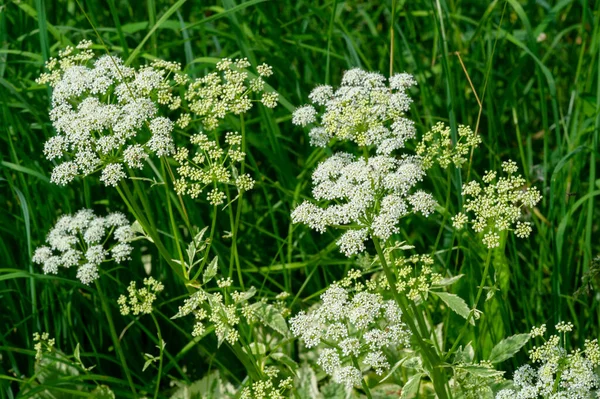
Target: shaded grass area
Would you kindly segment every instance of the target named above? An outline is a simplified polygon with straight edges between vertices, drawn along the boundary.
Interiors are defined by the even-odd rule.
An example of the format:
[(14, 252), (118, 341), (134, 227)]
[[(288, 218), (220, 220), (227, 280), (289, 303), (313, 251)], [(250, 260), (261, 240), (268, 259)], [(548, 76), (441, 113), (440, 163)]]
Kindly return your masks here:
[[(63, 276), (45, 276), (29, 259), (59, 215), (84, 207), (126, 211), (117, 192), (81, 179), (64, 189), (48, 182), (52, 163), (43, 157), (43, 142), (52, 135), (48, 114), (50, 91), (34, 82), (46, 60), (64, 46), (87, 38), (99, 43), (98, 33), (108, 48), (139, 65), (157, 57), (182, 63), (193, 78), (207, 73), (221, 57), (247, 57), (253, 64), (266, 62), (273, 66), (274, 76), (267, 82), (280, 94), (281, 105), (273, 111), (257, 110), (247, 120), (249, 168), (259, 185), (245, 197), (238, 243), (245, 286), (254, 285), (269, 297), (288, 290), (293, 312), (307, 305), (333, 281), (354, 265), (337, 252), (334, 233), (317, 234), (290, 222), (289, 211), (310, 193), (310, 171), (326, 153), (310, 147), (304, 133), (290, 123), (293, 108), (306, 102), (308, 93), (316, 84), (338, 83), (344, 70), (356, 67), (390, 73), (390, 26), (394, 26), (393, 70), (413, 73), (418, 81), (411, 113), (421, 134), (438, 121), (473, 126), (482, 136), (484, 144), (474, 152), (468, 178), (480, 177), (486, 170), (498, 169), (503, 160), (514, 159), (531, 185), (539, 187), (545, 199), (531, 214), (535, 234), (526, 241), (509, 239), (505, 261), (492, 264), (496, 285), (486, 290), (492, 298), (485, 304), (484, 316), (463, 343), (473, 342), (477, 355), (483, 358), (502, 337), (529, 330), (533, 325), (568, 320), (575, 323), (576, 339), (599, 336), (599, 302), (594, 279), (584, 279), (599, 251), (597, 196), (600, 192), (597, 165), (600, 118), (600, 11), (596, 2), (566, 0), (552, 4), (512, 0), (487, 2), (429, 1), (329, 1), (222, 1), (209, 6), (196, 1), (30, 1), (3, 3), (0, 15), (0, 260), (0, 338), (2, 398), (20, 385), (10, 379), (34, 375), (32, 332), (48, 330), (65, 353), (71, 353), (79, 342), (83, 363), (97, 365), (93, 372), (97, 380), (105, 379), (119, 397), (132, 395), (117, 356), (101, 300), (105, 297), (118, 334), (128, 328), (121, 342), (137, 390), (155, 384), (156, 372), (142, 372), (144, 353), (156, 351), (157, 340), (151, 320), (137, 320), (130, 326), (118, 313), (115, 300), (131, 281), (147, 274), (139, 259), (144, 253), (153, 256), (152, 273), (167, 286), (157, 308), (167, 352), (163, 374), (165, 389), (169, 379), (192, 381), (217, 367), (234, 382), (245, 370), (226, 349), (215, 353), (216, 344), (210, 334), (199, 343), (190, 336), (191, 321), (170, 320), (186, 291), (153, 249), (138, 248), (130, 265), (106, 270), (97, 287), (87, 287)], [(435, 254), (439, 264), (451, 274), (466, 274), (455, 291), (472, 304), (480, 281), (485, 254), (475, 249), (473, 234), (453, 231), (448, 218), (460, 210), (459, 186), (468, 177), (455, 171), (438, 170), (427, 184), (438, 199), (447, 199), (447, 210), (428, 219), (407, 219), (399, 238), (416, 245), (418, 251)], [(175, 253), (162, 189), (147, 186), (151, 217), (164, 229), (168, 249)], [(190, 202), (185, 204), (192, 224), (202, 227), (210, 223), (210, 212)], [(228, 266), (230, 241), (221, 238), (213, 247)], [(228, 129), (240, 129), (234, 119), (226, 121)], [(225, 219), (218, 231), (225, 234), (229, 226)], [(447, 331), (449, 346), (458, 333)], [(150, 169), (143, 177), (154, 178)]]

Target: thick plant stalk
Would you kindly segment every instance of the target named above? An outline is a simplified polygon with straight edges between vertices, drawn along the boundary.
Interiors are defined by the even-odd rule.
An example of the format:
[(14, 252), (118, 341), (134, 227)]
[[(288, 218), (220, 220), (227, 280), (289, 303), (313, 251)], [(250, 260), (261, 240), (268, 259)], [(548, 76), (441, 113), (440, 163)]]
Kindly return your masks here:
[(412, 318), (407, 305), (404, 298), (400, 296), (396, 289), (396, 281), (393, 273), (388, 264), (378, 239), (372, 238), (381, 264), (389, 284), (395, 300), (405, 316), (405, 322), (416, 340), (418, 347), (422, 351), (426, 365), (425, 368), (429, 369), (435, 392), (438, 398), (443, 399), (448, 399), (447, 384), (447, 380), (445, 374), (440, 368), (442, 360), (431, 348), (424, 340), (419, 329)]

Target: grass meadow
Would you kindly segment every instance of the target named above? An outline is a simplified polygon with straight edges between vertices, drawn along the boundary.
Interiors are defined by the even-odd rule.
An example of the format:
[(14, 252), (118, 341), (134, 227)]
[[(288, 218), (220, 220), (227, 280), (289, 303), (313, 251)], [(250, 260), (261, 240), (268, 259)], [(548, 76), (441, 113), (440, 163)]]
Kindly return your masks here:
[[(558, 322), (571, 322), (573, 331), (566, 336), (559, 326), (560, 345), (571, 352), (600, 335), (600, 274), (598, 141), (600, 134), (600, 6), (592, 0), (531, 1), (517, 0), (348, 1), (224, 0), (211, 3), (193, 0), (2, 0), (0, 6), (0, 398), (148, 397), (161, 398), (291, 397), (295, 398), (496, 397), (502, 389), (512, 389), (513, 372), (529, 361), (528, 351), (541, 343), (524, 335), (544, 323), (552, 334)], [(50, 181), (53, 168), (61, 161), (44, 156), (44, 143), (58, 133), (50, 118), (53, 88), (37, 82), (47, 60), (83, 40), (90, 40), (96, 55), (111, 53), (135, 69), (159, 59), (181, 63), (181, 73), (194, 80), (212, 73), (222, 58), (248, 58), (250, 75), (263, 62), (273, 67), (263, 90), (278, 93), (278, 105), (272, 109), (259, 103), (242, 115), (226, 114), (216, 129), (204, 129), (201, 119), (172, 133), (176, 146), (187, 145), (193, 133), (210, 130), (220, 146), (227, 131), (240, 131), (245, 159), (233, 173), (247, 173), (256, 181), (252, 189), (237, 195), (232, 185), (225, 189), (226, 202), (219, 206), (175, 192), (173, 156), (153, 156), (114, 188), (101, 183), (98, 172), (61, 186)], [(340, 149), (367, 157), (372, 148), (338, 141), (323, 148), (310, 145), (308, 130), (291, 122), (296, 108), (308, 103), (311, 91), (318, 85), (340, 86), (345, 72), (354, 68), (389, 76), (406, 71), (418, 83), (408, 91), (413, 101), (405, 116), (414, 122), (417, 141), (440, 121), (449, 127), (455, 144), (459, 125), (469, 126), (482, 143), (470, 149), (461, 168), (433, 166), (418, 186), (434, 197), (438, 206), (427, 218), (413, 213), (402, 218), (389, 239), (368, 241), (360, 256), (341, 254), (337, 243), (343, 230), (332, 224), (322, 234), (290, 216), (304, 200), (313, 201), (313, 170)], [(310, 348), (289, 327), (295, 314), (315, 308), (328, 288), (358, 268), (364, 280), (386, 278), (393, 289), (402, 278), (392, 266), (397, 253), (430, 255), (436, 272), (454, 284), (436, 284), (413, 302), (381, 285), (378, 296), (401, 307), (410, 342), (400, 349), (391, 344), (382, 349), (390, 362), (382, 374), (355, 356), (351, 360), (361, 377), (345, 385), (318, 360), (322, 346)], [(47, 274), (31, 259), (61, 215), (72, 214), (85, 207), (100, 215), (120, 211), (138, 228), (129, 261), (102, 263), (94, 283), (82, 284), (73, 268)], [(543, 198), (534, 206), (521, 208), (520, 219), (529, 222), (533, 231), (526, 239), (503, 231), (499, 245), (488, 249), (477, 231), (454, 228), (452, 219), (468, 203), (460, 188), (470, 180), (482, 181), (487, 171), (499, 171), (504, 161), (514, 161), (528, 188), (537, 189)], [(258, 314), (258, 322), (233, 321), (226, 332), (238, 330), (239, 340), (220, 337), (213, 331), (222, 325), (211, 319), (200, 334), (193, 334), (194, 316), (172, 318), (200, 287), (208, 293), (207, 312), (238, 306), (234, 291), (253, 293), (246, 306)], [(165, 287), (153, 300), (151, 314), (121, 315), (118, 300), (130, 284), (151, 276)], [(190, 251), (199, 260), (182, 273)], [(552, 396), (540, 393), (540, 398), (585, 398), (593, 396)], [(414, 153), (415, 143), (407, 143), (404, 150)], [(46, 332), (49, 338), (34, 339), (34, 334)], [(557, 373), (555, 392), (562, 390)]]

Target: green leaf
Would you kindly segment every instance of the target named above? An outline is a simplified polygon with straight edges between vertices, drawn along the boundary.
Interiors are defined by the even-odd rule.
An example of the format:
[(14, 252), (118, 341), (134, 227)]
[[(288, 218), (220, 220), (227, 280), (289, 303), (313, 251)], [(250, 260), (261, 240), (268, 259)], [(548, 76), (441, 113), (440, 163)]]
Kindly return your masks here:
[(315, 373), (313, 369), (307, 363), (303, 363), (301, 367), (297, 370), (297, 375), (294, 382), (294, 387), (296, 387), (297, 393), (299, 398), (323, 398), (323, 395), (319, 391), (318, 385), (318, 381)]
[[(460, 297), (454, 294), (443, 292), (439, 292), (431, 291), (431, 293), (437, 296), (451, 309), (456, 313), (466, 319), (469, 319), (469, 315), (471, 311), (465, 301)], [(474, 321), (472, 317), (469, 322), (474, 326)]]
[(75, 348), (73, 356), (77, 360), (79, 364), (81, 364), (80, 353), (80, 346), (78, 342)]
[(488, 367), (476, 365), (465, 365), (467, 366), (456, 367), (468, 372), (474, 376), (481, 377), (489, 378), (501, 376), (505, 373), (503, 371), (499, 371)]
[(251, 288), (246, 291), (242, 292), (238, 297), (236, 297), (235, 303), (237, 304), (243, 302), (244, 302), (251, 298), (255, 295), (257, 291), (255, 287), (253, 285)]
[(288, 367), (290, 371), (295, 372), (298, 368), (298, 363), (295, 361), (290, 357), (284, 353), (282, 352), (273, 352), (275, 353), (271, 353), (269, 357), (283, 364)]
[(256, 316), (265, 324), (281, 334), (287, 336), (289, 332), (287, 324), (284, 318), (278, 309), (272, 305), (261, 302), (259, 302), (252, 305), (252, 308), (254, 308)]
[(218, 256), (215, 256), (203, 273), (203, 280), (204, 284), (208, 283), (210, 281), (214, 278), (217, 273), (218, 267)]
[(211, 374), (207, 375), (200, 380), (187, 384), (177, 384), (180, 386), (170, 398), (171, 399), (209, 398), (226, 398), (233, 397), (235, 390), (231, 384), (223, 381), (220, 377), (219, 371), (215, 370)]
[(504, 361), (510, 358), (516, 354), (530, 339), (530, 334), (517, 334), (504, 339), (494, 346), (491, 352), (490, 356), (488, 360), (493, 363), (499, 363)]
[(464, 348), (460, 347), (459, 348), (456, 352), (455, 354), (454, 361), (456, 363), (472, 363), (474, 358), (474, 350), (470, 341)]
[(421, 379), (423, 375), (422, 373), (418, 373), (410, 377), (402, 389), (402, 393), (400, 397), (401, 398), (406, 398), (410, 395), (416, 393), (420, 384)]
[(142, 371), (144, 372), (155, 360), (154, 358), (149, 358), (144, 364)]

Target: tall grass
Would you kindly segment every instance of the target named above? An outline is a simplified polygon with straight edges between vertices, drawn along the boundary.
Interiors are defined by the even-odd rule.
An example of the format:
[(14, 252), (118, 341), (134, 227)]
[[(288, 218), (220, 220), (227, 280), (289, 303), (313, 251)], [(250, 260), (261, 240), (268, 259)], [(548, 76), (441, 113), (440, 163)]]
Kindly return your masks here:
[[(242, 57), (271, 64), (275, 73), (268, 83), (280, 93), (282, 106), (273, 111), (254, 112), (246, 123), (251, 168), (259, 187), (245, 197), (237, 243), (243, 281), (270, 296), (283, 290), (293, 293), (293, 309), (306, 305), (350, 268), (350, 262), (336, 251), (334, 233), (317, 234), (290, 222), (290, 210), (311, 192), (309, 171), (326, 154), (309, 146), (303, 132), (291, 125), (291, 110), (307, 101), (308, 90), (318, 83), (338, 83), (344, 70), (357, 66), (387, 74), (390, 69), (414, 74), (419, 84), (411, 114), (422, 134), (437, 121), (473, 126), (483, 138), (484, 148), (474, 153), (470, 176), (479, 176), (508, 159), (516, 160), (529, 182), (542, 190), (544, 200), (534, 211), (535, 235), (525, 241), (511, 241), (505, 257), (491, 265), (496, 284), (484, 290), (489, 297), (481, 322), (460, 341), (473, 343), (477, 354), (487, 354), (500, 339), (542, 323), (572, 320), (579, 340), (600, 335), (598, 281), (583, 278), (599, 266), (591, 262), (600, 252), (597, 161), (600, 123), (600, 9), (597, 2), (566, 0), (554, 4), (513, 0), (475, 1), (246, 1), (224, 0), (208, 6), (191, 0), (163, 1), (24, 0), (0, 5), (0, 398), (14, 398), (24, 376), (35, 375), (32, 332), (48, 330), (65, 353), (72, 353), (79, 343), (83, 363), (97, 365), (89, 375), (75, 378), (80, 385), (102, 380), (122, 398), (156, 385), (157, 371), (141, 372), (145, 353), (156, 353), (156, 329), (151, 319), (135, 320), (130, 326), (119, 316), (114, 300), (135, 276), (147, 273), (139, 260), (116, 270), (90, 288), (62, 276), (45, 275), (30, 262), (32, 249), (41, 242), (59, 214), (72, 212), (84, 206), (126, 211), (117, 192), (79, 180), (66, 190), (49, 183), (51, 164), (42, 154), (43, 142), (51, 136), (48, 90), (34, 82), (47, 59), (63, 46), (87, 38), (106, 45), (136, 65), (157, 57), (181, 62), (191, 76), (199, 76), (221, 57)], [(194, 381), (217, 367), (234, 382), (244, 374), (244, 368), (228, 350), (214, 351), (214, 337), (192, 338), (187, 328), (171, 320), (185, 291), (171, 270), (154, 251), (142, 248), (134, 259), (145, 253), (153, 256), (152, 269), (167, 286), (156, 313), (166, 345), (162, 374), (165, 391), (169, 380)], [(404, 227), (401, 235), (455, 274), (466, 274), (457, 291), (470, 304), (475, 300), (485, 256), (471, 247), (472, 235), (452, 232), (448, 214)], [(158, 185), (146, 192), (149, 209), (157, 226), (170, 226), (170, 212), (179, 212), (175, 198), (172, 210), (163, 208), (165, 194)], [(449, 198), (449, 190), (462, 184), (460, 176), (440, 171), (429, 189), (448, 200), (450, 214), (459, 210), (456, 198)], [(210, 223), (210, 215), (201, 212), (186, 202), (189, 219), (201, 227)], [(230, 249), (215, 243), (215, 252), (229, 265)], [(446, 331), (447, 347), (452, 345), (459, 331)], [(171, 254), (177, 253), (172, 240), (165, 240)], [(390, 55), (390, 25), (393, 29), (394, 46)], [(225, 218), (218, 231), (229, 230)], [(43, 385), (22, 397), (33, 397)]]

